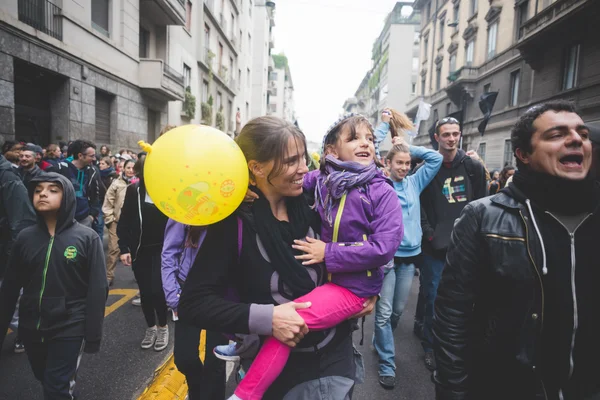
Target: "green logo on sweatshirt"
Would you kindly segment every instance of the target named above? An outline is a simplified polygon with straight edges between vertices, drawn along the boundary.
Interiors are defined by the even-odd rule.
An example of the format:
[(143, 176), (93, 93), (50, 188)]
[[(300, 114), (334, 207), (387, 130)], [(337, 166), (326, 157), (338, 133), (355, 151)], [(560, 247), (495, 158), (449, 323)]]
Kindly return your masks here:
[(73, 246), (68, 246), (65, 250), (64, 255), (67, 260), (70, 260), (75, 259), (78, 253), (76, 248)]

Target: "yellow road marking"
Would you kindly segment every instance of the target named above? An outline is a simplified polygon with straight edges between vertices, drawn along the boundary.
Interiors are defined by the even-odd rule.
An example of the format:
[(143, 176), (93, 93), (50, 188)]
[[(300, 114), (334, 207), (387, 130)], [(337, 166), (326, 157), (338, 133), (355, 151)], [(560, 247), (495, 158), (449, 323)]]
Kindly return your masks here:
[[(119, 295), (124, 296), (110, 306), (105, 307), (105, 318), (117, 309), (126, 303), (136, 295), (138, 291), (137, 289), (114, 289), (109, 291), (109, 295)], [(7, 335), (13, 332), (9, 327)]]

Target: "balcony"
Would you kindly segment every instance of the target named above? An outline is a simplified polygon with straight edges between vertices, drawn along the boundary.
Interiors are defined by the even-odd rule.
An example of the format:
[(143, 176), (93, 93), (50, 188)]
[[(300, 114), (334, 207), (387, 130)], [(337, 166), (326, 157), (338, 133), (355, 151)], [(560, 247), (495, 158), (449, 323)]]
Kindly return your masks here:
[(268, 67), (268, 71), (271, 72), (273, 71), (275, 66), (274, 65), (274, 61), (272, 57), (269, 57)]
[(458, 105), (462, 104), (464, 93), (473, 93), (475, 89), (475, 86), (478, 75), (478, 69), (473, 67), (465, 66), (451, 73), (447, 78), (448, 84), (445, 90), (448, 96), (452, 102)]
[(207, 72), (213, 69), (213, 63), (215, 56), (215, 54), (207, 47), (205, 47), (202, 53), (200, 62), (203, 67), (207, 70)]
[(62, 41), (63, 30), (62, 23), (62, 9), (46, 0), (18, 0), (18, 17), (20, 21), (30, 26), (55, 38)]
[(519, 30), (519, 45), (528, 42), (540, 36), (544, 31), (557, 30), (551, 27), (556, 28), (556, 23), (564, 21), (574, 14), (575, 14), (586, 6), (594, 2), (587, 0), (558, 0), (522, 24)]
[(269, 48), (272, 49), (275, 47), (274, 38), (275, 37), (271, 34), (270, 33), (269, 40)]
[(184, 2), (183, 0), (140, 0), (140, 14), (157, 25), (162, 26), (174, 25), (185, 26), (186, 18), (186, 12)]
[(161, 60), (155, 59), (141, 59), (139, 66), (139, 78), (140, 86), (147, 94), (165, 101), (173, 101), (178, 100), (182, 101), (184, 98), (184, 77)]
[(411, 118), (415, 118), (418, 108), (419, 105), (421, 101), (425, 99), (421, 96), (414, 96), (406, 105), (405, 114)]

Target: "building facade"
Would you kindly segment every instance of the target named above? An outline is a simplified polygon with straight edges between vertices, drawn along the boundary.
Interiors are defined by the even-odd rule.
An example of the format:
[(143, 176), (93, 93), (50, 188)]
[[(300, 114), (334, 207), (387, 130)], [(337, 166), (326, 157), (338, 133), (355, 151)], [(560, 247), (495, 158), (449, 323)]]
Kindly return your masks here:
[[(592, 0), (416, 0), (414, 6), (421, 14), (420, 67), (417, 96), (406, 105), (409, 116), (415, 116), (420, 99), (433, 105), (429, 121), (423, 122), (415, 143), (429, 144), (428, 130), (437, 119), (461, 110), (463, 117), (463, 148), (477, 150), (489, 169), (499, 169), (506, 165), (514, 165), (513, 152), (510, 142), (510, 130), (521, 114), (535, 104), (559, 98), (573, 100), (579, 106), (584, 122), (600, 121), (600, 47), (594, 27), (600, 20), (600, 2)], [(490, 120), (483, 136), (477, 130), (483, 118), (478, 102), (485, 92), (499, 92)]]
[[(387, 107), (395, 109), (401, 112), (405, 110), (407, 104), (416, 94), (416, 89), (419, 64), (419, 33), (420, 25), (419, 12), (413, 11), (413, 2), (397, 2), (387, 17), (383, 29), (373, 45), (372, 55), (373, 67), (365, 76), (354, 96), (346, 101), (343, 107), (346, 112), (353, 112), (360, 113), (368, 117), (374, 126), (380, 121), (381, 111)], [(381, 149), (385, 150), (391, 148), (391, 138), (387, 137), (381, 145)]]
[(82, 138), (119, 148), (137, 148), (137, 140), (153, 141), (167, 122), (167, 102), (184, 99), (184, 79), (182, 71), (168, 64), (169, 26), (186, 24), (186, 8), (184, 0), (127, 0), (118, 3), (105, 0), (58, 1), (38, 0), (5, 0), (0, 8), (0, 135), (3, 140), (17, 140), (37, 143), (41, 145)]
[(273, 70), (269, 75), (269, 85), (268, 87), (269, 101), (268, 115), (274, 115), (293, 123), (297, 122), (295, 113), (293, 92), (294, 90), (293, 83), (287, 57), (282, 54), (279, 55), (272, 55), (274, 66)]
[(251, 39), (253, 52), (252, 61), (252, 77), (250, 114), (251, 118), (267, 115), (269, 103), (269, 95), (268, 91), (269, 79), (269, 74), (274, 70), (274, 64), (271, 54), (274, 44), (274, 39), (272, 29), (275, 25), (275, 5), (273, 1), (255, 0), (253, 27), (253, 33)]

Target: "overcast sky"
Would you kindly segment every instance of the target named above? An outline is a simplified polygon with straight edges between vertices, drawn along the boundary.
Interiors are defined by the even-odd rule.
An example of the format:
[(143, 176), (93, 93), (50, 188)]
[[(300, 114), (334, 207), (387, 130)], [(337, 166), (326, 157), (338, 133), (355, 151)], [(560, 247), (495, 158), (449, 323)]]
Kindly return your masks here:
[(338, 118), (345, 100), (353, 96), (366, 72), (370, 69), (372, 45), (380, 33), (386, 16), (394, 7), (396, 0), (276, 0), (274, 37), (275, 41), (275, 53), (283, 52), (288, 57), (294, 88), (295, 107), (300, 126), (309, 140), (320, 142), (328, 127)]

